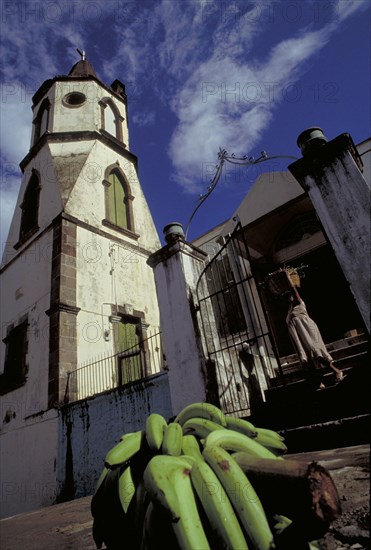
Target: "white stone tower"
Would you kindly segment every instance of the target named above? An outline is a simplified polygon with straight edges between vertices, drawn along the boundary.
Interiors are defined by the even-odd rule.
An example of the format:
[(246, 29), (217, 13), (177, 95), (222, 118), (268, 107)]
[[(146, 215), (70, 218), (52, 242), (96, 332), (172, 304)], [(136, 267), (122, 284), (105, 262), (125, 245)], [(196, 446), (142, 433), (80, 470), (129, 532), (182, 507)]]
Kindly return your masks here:
[[(36, 496), (34, 485), (39, 480), (42, 487), (55, 482), (54, 461), (57, 455), (57, 407), (64, 402), (67, 390), (73, 399), (86, 395), (74, 377), (73, 387), (67, 388), (68, 374), (80, 364), (98, 356), (113, 354), (145, 339), (147, 330), (158, 331), (159, 315), (152, 269), (146, 263), (148, 256), (160, 247), (159, 239), (137, 175), (137, 157), (130, 151), (125, 86), (117, 79), (108, 87), (97, 76), (89, 61), (83, 55), (66, 76), (57, 76), (44, 82), (33, 97), (33, 130), (30, 150), (21, 163), (23, 178), (3, 257), (1, 277), (2, 330), (0, 380), (2, 399), (1, 431), (3, 447), (2, 479), (9, 484), (1, 506), (10, 513), (26, 510), (53, 500), (53, 495), (47, 490)], [(151, 357), (147, 354), (144, 367), (146, 375), (152, 372)], [(27, 465), (23, 463), (25, 450), (30, 444), (34, 451), (27, 458)], [(111, 372), (112, 384), (120, 374)], [(31, 478), (34, 488), (24, 489)], [(34, 446), (35, 440), (39, 442), (39, 453)], [(28, 491), (28, 499), (20, 490)]]

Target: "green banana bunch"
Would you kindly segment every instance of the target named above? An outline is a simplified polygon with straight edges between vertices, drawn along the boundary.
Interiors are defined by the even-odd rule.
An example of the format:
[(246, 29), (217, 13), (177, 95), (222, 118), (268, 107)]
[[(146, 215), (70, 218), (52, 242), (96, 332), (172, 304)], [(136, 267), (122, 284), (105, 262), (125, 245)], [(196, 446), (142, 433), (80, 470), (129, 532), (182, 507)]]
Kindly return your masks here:
[(218, 446), (233, 452), (244, 451), (252, 456), (264, 458), (275, 458), (275, 455), (268, 449), (252, 438), (248, 437), (241, 433), (230, 430), (217, 430), (212, 432), (206, 437), (205, 444), (205, 448), (214, 446)]
[(230, 501), (218, 477), (206, 462), (200, 453), (200, 457), (195, 459), (191, 469), (191, 480), (203, 508), (217, 539), (223, 548), (228, 548), (242, 550), (248, 550), (248, 548), (246, 540)]
[(164, 435), (161, 449), (163, 454), (174, 456), (179, 456), (182, 450), (183, 432), (181, 425), (176, 423), (172, 423), (167, 426)]
[[(127, 549), (141, 549), (143, 542), (143, 534), (144, 536), (143, 528), (148, 508), (151, 501), (144, 486), (143, 479), (136, 486), (136, 488), (134, 496), (130, 502), (127, 512), (127, 526), (126, 531)], [(119, 548), (123, 548), (122, 539), (122, 533), (121, 535)]]
[(157, 507), (153, 501), (150, 501), (147, 507), (144, 518), (142, 527), (143, 531), (143, 536), (141, 544), (141, 548), (147, 550), (172, 549), (176, 549), (178, 546), (177, 540), (169, 521), (166, 511), (158, 506)]
[(187, 455), (196, 459), (202, 459), (202, 455), (200, 450), (200, 446), (197, 439), (194, 435), (188, 434), (190, 435), (184, 435), (182, 439), (182, 454)]
[(103, 469), (97, 482), (91, 505), (93, 520), (93, 536), (98, 549), (104, 543), (109, 550), (124, 548), (122, 535), (125, 531), (125, 546), (131, 550), (157, 550), (162, 547), (175, 550), (269, 550), (285, 548), (286, 540), (296, 541), (295, 523), (272, 509), (265, 511), (258, 494), (238, 462), (242, 456), (244, 461), (260, 464), (261, 459), (282, 460), (287, 448), (281, 435), (271, 429), (258, 427), (244, 419), (226, 415), (214, 405), (207, 403), (196, 403), (186, 406), (170, 423), (159, 413), (149, 413), (143, 430), (123, 435), (120, 440), (105, 456)]
[(286, 453), (288, 449), (283, 440), (280, 436), (278, 437), (274, 436), (269, 433), (271, 431), (263, 431), (258, 429), (257, 435), (254, 440), (264, 447), (270, 451), (275, 455), (279, 456)]
[(227, 424), (227, 428), (228, 428), (241, 433), (249, 437), (253, 438), (257, 436), (257, 428), (250, 422), (244, 419), (236, 417), (227, 416), (226, 419)]
[(211, 432), (222, 430), (222, 431), (226, 431), (223, 426), (211, 420), (195, 417), (187, 420), (183, 425), (183, 432), (185, 435), (188, 434), (195, 435), (202, 439), (206, 438)]
[(242, 470), (228, 452), (217, 446), (209, 446), (204, 449), (203, 454), (206, 461), (212, 468), (219, 479), (230, 499), (241, 523), (253, 544), (254, 548), (258, 550), (269, 550), (274, 548), (274, 544), (273, 535), (263, 508), (258, 496)]
[(145, 433), (148, 444), (150, 448), (154, 451), (160, 451), (163, 440), (165, 431), (167, 427), (167, 423), (163, 416), (156, 413), (152, 413), (147, 417), (146, 422)]
[(132, 466), (128, 465), (120, 476), (118, 482), (119, 496), (122, 508), (126, 514), (130, 503), (135, 493), (135, 485), (133, 480), (131, 467)]
[(145, 487), (152, 500), (168, 512), (170, 521), (180, 548), (184, 550), (196, 549), (203, 550), (210, 549), (199, 515), (190, 479), (191, 462), (183, 457), (175, 457), (168, 455), (157, 455), (152, 458), (148, 464), (143, 477)]
[(93, 527), (93, 537), (98, 549), (101, 548), (103, 541), (107, 547), (111, 549), (118, 548), (117, 543), (122, 536), (122, 530), (127, 528), (127, 518), (121, 506), (118, 491), (118, 482), (121, 468), (119, 467), (112, 470), (109, 470), (104, 480), (95, 494), (91, 503), (91, 511), (94, 518)]
[(105, 465), (96, 484), (95, 491), (96, 494), (104, 481), (107, 475), (109, 470), (108, 469)]
[(281, 440), (279, 441), (284, 441), (284, 437), (282, 436), (277, 432), (270, 429), (260, 427), (256, 427), (255, 430), (256, 431), (258, 435), (265, 435), (274, 439)]
[(144, 431), (139, 431), (135, 432), (129, 433), (122, 437), (119, 443), (108, 452), (105, 458), (105, 466), (112, 469), (113, 468), (123, 464), (129, 460), (132, 456), (138, 452), (141, 447), (144, 436)]
[(174, 422), (178, 423), (183, 426), (187, 420), (195, 418), (199, 418), (212, 421), (224, 427), (228, 426), (226, 417), (222, 411), (217, 407), (209, 403), (192, 403), (184, 408), (175, 418)]

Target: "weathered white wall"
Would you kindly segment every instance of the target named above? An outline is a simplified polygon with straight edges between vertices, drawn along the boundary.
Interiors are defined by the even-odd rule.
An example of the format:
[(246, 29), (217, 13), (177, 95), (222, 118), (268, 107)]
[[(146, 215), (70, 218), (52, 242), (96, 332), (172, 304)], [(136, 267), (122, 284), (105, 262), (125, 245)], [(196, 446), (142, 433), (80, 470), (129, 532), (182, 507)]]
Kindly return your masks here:
[(331, 168), (326, 169), (321, 184), (317, 185), (317, 181), (308, 174), (306, 182), (310, 188), (308, 192), (345, 276), (350, 284), (350, 288), (354, 296), (368, 331), (370, 332), (370, 214), (369, 206), (370, 202), (369, 189), (350, 153), (344, 155), (342, 159), (334, 163)]
[(207, 383), (205, 361), (203, 354), (201, 340), (194, 314), (195, 290), (198, 278), (204, 266), (205, 255), (181, 240), (174, 244), (163, 248), (150, 258), (150, 262), (154, 269), (157, 293), (161, 315), (161, 324), (163, 336), (165, 354), (169, 368), (169, 382), (173, 414), (177, 414), (183, 407), (192, 402), (205, 401), (207, 393), (206, 387)]
[[(235, 212), (230, 219), (211, 229), (203, 235), (192, 241), (194, 245), (201, 248), (212, 257), (217, 251), (217, 246), (216, 242), (220, 235), (226, 235), (233, 230), (236, 222), (232, 219), (237, 215), (243, 227), (278, 208), (288, 202), (304, 194), (304, 191), (293, 175), (289, 171), (283, 172), (268, 171), (261, 174), (256, 180)], [(371, 157), (371, 140), (368, 139), (357, 145), (357, 150), (363, 162), (363, 176), (366, 182), (370, 185)], [(269, 163), (267, 163), (267, 171), (269, 167)]]
[(234, 217), (238, 216), (243, 227), (265, 215), (284, 204), (296, 198), (304, 193), (303, 189), (291, 174), (290, 172), (266, 172), (259, 176), (236, 211), (225, 225), (222, 230), (221, 234), (226, 235), (233, 230), (235, 224)]
[(147, 416), (151, 413), (155, 412), (164, 416), (167, 421), (172, 417), (172, 413), (167, 373), (162, 373), (122, 389), (118, 388), (110, 392), (63, 407), (60, 412), (59, 427), (58, 484), (58, 498), (72, 499), (92, 494), (104, 464), (105, 455), (118, 441), (121, 436), (125, 433), (144, 429)]
[(363, 163), (363, 170), (362, 174), (369, 187), (371, 182), (371, 139), (369, 138), (357, 145), (357, 150), (360, 156)]
[[(116, 236), (120, 235), (121, 239), (140, 245), (153, 252), (159, 248), (160, 244), (151, 214), (139, 182), (135, 168), (132, 161), (124, 158), (114, 151), (99, 142), (95, 142), (77, 179), (66, 206), (66, 212), (97, 228), (103, 229), (108, 233)], [(102, 221), (106, 216), (103, 181), (106, 168), (116, 164), (125, 174), (134, 198), (132, 202), (134, 222), (134, 231), (140, 236), (137, 241), (123, 235), (118, 234), (114, 229), (102, 225)], [(61, 145), (53, 147), (53, 155), (56, 156)]]
[[(112, 314), (111, 305), (115, 305), (117, 297), (117, 304), (123, 306), (128, 303), (134, 310), (141, 311), (145, 314), (145, 321), (153, 329), (159, 327), (159, 314), (153, 272), (146, 262), (148, 256), (135, 246), (116, 243), (107, 238), (78, 227), (77, 236), (78, 247), (77, 260), (77, 303), (80, 310), (77, 320), (78, 324), (78, 364), (100, 354), (116, 351), (113, 344), (113, 327), (107, 318)], [(112, 268), (110, 253), (111, 245), (115, 250), (114, 272), (110, 272)], [(104, 341), (104, 330), (110, 330), (110, 341)]]
[[(34, 112), (35, 117), (42, 102), (47, 97), (51, 104), (48, 131), (53, 132), (76, 131), (98, 131), (102, 128), (101, 117), (101, 107), (99, 103), (103, 98), (110, 98), (114, 103), (124, 120), (122, 124), (123, 142), (128, 146), (128, 132), (126, 107), (123, 100), (119, 100), (115, 95), (101, 86), (96, 82), (92, 80), (79, 80), (76, 78), (66, 81), (59, 81), (55, 82), (35, 107)], [(70, 107), (63, 102), (63, 97), (72, 92), (78, 92), (83, 93), (86, 97), (86, 101), (82, 105)]]
[[(105, 352), (113, 342), (106, 343), (101, 334), (97, 342), (88, 341), (87, 324), (95, 323), (101, 328), (103, 303), (115, 303), (109, 254), (109, 244), (121, 238), (120, 251), (115, 267), (117, 302), (121, 305), (129, 304), (132, 308), (145, 312), (145, 321), (156, 328), (160, 324), (153, 273), (146, 261), (149, 254), (159, 248), (160, 244), (154, 224), (134, 167), (134, 160), (128, 160), (100, 142), (86, 141), (73, 142), (71, 137), (71, 142), (47, 142), (27, 165), (4, 253), (1, 287), (2, 339), (6, 336), (6, 327), (27, 313), (30, 324), (27, 363), (29, 367), (26, 385), (3, 396), (1, 403), (1, 436), (2, 514), (9, 515), (53, 503), (56, 487), (56, 461), (58, 449), (56, 411), (48, 407), (49, 350), (49, 318), (45, 313), (50, 307), (51, 268), (53, 237), (51, 224), (62, 211), (95, 228), (93, 232), (79, 226), (77, 230), (77, 307), (82, 308), (76, 319), (78, 331), (78, 356), (80, 361)], [(125, 119), (122, 124), (123, 142), (128, 146), (128, 134), (125, 105), (102, 86), (93, 81), (72, 80), (67, 82), (55, 82), (47, 93), (51, 104), (48, 129), (50, 133), (81, 131), (98, 131), (102, 128), (100, 99), (110, 96)], [(106, 168), (114, 163), (118, 164), (126, 175), (133, 195), (133, 207), (135, 230), (139, 238), (125, 236), (102, 224), (105, 214), (104, 187), (102, 183)], [(39, 172), (41, 187), (38, 222), (43, 235), (32, 242), (27, 241), (16, 251), (13, 247), (19, 239), (22, 200), (33, 167)], [(156, 388), (156, 382), (149, 383), (141, 394), (142, 405), (124, 406), (117, 397), (118, 406), (112, 408), (111, 425), (126, 412), (130, 421), (154, 406), (168, 415), (170, 408), (166, 386), (151, 398), (152, 387)], [(62, 97), (71, 91), (81, 91), (87, 95), (87, 101), (79, 107), (68, 107), (63, 104)], [(100, 431), (94, 443), (101, 443), (108, 426), (102, 419), (99, 410), (94, 418)], [(0, 341), (1, 368), (4, 368), (5, 344)], [(103, 407), (110, 408), (111, 402), (103, 399)], [(92, 432), (86, 424), (86, 438)], [(137, 402), (132, 396), (129, 403)], [(39, 104), (33, 113), (36, 117)]]
[[(88, 154), (66, 203), (66, 212), (92, 227), (92, 231), (87, 227), (77, 227), (77, 306), (81, 309), (77, 318), (78, 328), (78, 364), (108, 353), (114, 353), (112, 327), (107, 318), (112, 314), (111, 305), (128, 306), (128, 311), (135, 310), (145, 313), (144, 320), (152, 331), (159, 327), (159, 314), (153, 272), (146, 262), (149, 254), (159, 248), (160, 243), (154, 223), (132, 162), (127, 160), (97, 141)], [(106, 168), (117, 163), (127, 178), (134, 198), (132, 204), (134, 223), (134, 231), (138, 235), (137, 239), (120, 233), (101, 223), (106, 218), (104, 176)], [(104, 339), (104, 330), (110, 330), (109, 342)], [(58, 153), (61, 144), (53, 149), (54, 158)]]
[[(370, 182), (365, 180), (362, 170), (362, 163), (354, 149), (353, 141), (348, 134), (342, 134), (331, 141), (312, 151), (311, 154), (290, 165), (290, 170), (306, 190), (311, 200), (342, 270), (346, 278), (367, 330), (370, 332)], [(365, 151), (363, 157), (365, 161), (368, 157)]]
[(28, 241), (16, 251), (12, 247), (18, 242), (21, 222), (21, 218), (22, 210), (20, 206), (22, 204), (27, 185), (30, 179), (33, 169), (37, 170), (40, 178), (41, 191), (40, 192), (39, 207), (38, 224), (40, 228), (39, 233), (43, 231), (62, 210), (63, 208), (58, 180), (58, 176), (51, 158), (51, 152), (48, 146), (44, 146), (37, 154), (26, 168), (23, 176), (11, 224), (9, 230), (2, 261), (2, 265), (21, 251), (27, 246)]
[[(1, 396), (0, 434), (2, 491), (1, 498), (1, 515), (9, 515), (33, 509), (51, 502), (55, 489), (54, 461), (56, 454), (56, 423), (52, 411), (33, 418), (32, 416), (48, 409), (49, 328), (49, 319), (45, 312), (50, 306), (52, 232), (49, 230), (3, 271), (0, 284), (1, 298), (1, 325), (2, 329), (0, 367), (3, 373), (6, 347), (2, 340), (6, 335), (6, 329), (13, 322), (16, 326), (20, 318), (27, 313), (29, 322), (27, 363), (28, 367), (27, 382), (22, 386)], [(9, 255), (17, 252), (10, 247)], [(54, 475), (53, 489), (51, 484)]]
[[(1, 481), (1, 492), (0, 509), (1, 517), (6, 517), (40, 508), (54, 503), (56, 495), (56, 471), (58, 420), (56, 410), (49, 410), (25, 421), (17, 429), (13, 429), (12, 422), (2, 428), (0, 435), (1, 452), (0, 457)], [(18, 401), (11, 402), (8, 396), (9, 402), (2, 402), (2, 418), (8, 406), (17, 413), (17, 417), (22, 418), (34, 412), (28, 409), (27, 401)]]
[[(1, 295), (1, 326), (2, 330), (0, 346), (0, 372), (3, 372), (6, 346), (3, 342), (7, 332), (7, 327), (11, 324), (17, 325), (21, 316), (28, 315), (29, 324), (27, 361), (28, 367), (27, 382), (24, 386), (5, 395), (2, 399), (8, 399), (12, 402), (21, 402), (29, 410), (36, 412), (47, 409), (48, 387), (49, 340), (49, 319), (46, 313), (50, 305), (52, 231), (49, 230), (6, 268), (1, 275), (0, 291)], [(17, 416), (11, 423), (15, 425), (22, 424), (23, 420)]]

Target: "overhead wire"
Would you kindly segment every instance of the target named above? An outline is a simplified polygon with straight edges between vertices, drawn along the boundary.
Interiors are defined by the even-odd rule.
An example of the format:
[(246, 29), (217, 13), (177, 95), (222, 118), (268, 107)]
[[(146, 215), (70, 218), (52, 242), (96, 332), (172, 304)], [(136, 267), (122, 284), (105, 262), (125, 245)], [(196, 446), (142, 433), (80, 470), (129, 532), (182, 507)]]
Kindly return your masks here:
[(206, 194), (200, 194), (198, 198), (198, 203), (191, 215), (188, 221), (185, 233), (185, 241), (187, 238), (190, 226), (198, 210), (214, 190), (218, 183), (222, 174), (223, 168), (226, 162), (236, 165), (243, 166), (250, 166), (271, 160), (285, 158), (287, 159), (298, 160), (298, 157), (287, 155), (277, 155), (269, 156), (266, 151), (262, 151), (260, 157), (256, 159), (250, 156), (236, 157), (235, 154), (228, 155), (228, 152), (224, 149), (220, 148), (218, 155), (219, 162), (216, 166), (215, 174), (211, 180), (208, 188)]

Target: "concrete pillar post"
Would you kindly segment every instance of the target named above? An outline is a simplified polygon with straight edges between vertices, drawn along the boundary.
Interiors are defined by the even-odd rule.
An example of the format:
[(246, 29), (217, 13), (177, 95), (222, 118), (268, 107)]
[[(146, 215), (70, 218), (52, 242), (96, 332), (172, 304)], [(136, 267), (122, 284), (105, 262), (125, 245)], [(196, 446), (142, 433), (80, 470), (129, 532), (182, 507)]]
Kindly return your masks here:
[(175, 415), (189, 403), (211, 401), (209, 379), (208, 381), (207, 363), (203, 352), (201, 338), (196, 317), (195, 296), (195, 290), (197, 282), (207, 256), (203, 251), (186, 242), (180, 232), (166, 237), (168, 244), (149, 257), (148, 264), (153, 268), (160, 311), (162, 334), (166, 361), (169, 368), (169, 382), (173, 414)]
[(298, 139), (298, 144), (302, 151), (304, 157), (289, 166), (290, 171), (308, 194), (311, 200), (349, 285), (364, 322), (366, 328), (370, 333), (370, 208), (370, 188), (363, 175), (363, 163), (349, 134), (342, 134), (328, 143), (320, 128), (312, 128), (302, 133)]

